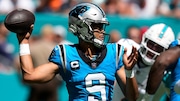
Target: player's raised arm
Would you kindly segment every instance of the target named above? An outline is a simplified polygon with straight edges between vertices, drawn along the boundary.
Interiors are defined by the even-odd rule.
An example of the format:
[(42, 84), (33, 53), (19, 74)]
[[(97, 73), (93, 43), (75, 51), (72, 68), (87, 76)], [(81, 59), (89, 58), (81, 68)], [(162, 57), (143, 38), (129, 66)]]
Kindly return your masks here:
[(35, 16), (31, 12), (24, 9), (18, 9), (11, 12), (7, 15), (5, 20), (4, 22), (7, 29), (15, 33), (17, 33), (17, 36), (19, 43), (20, 50), (19, 51), (21, 68), (23, 73), (23, 77), (25, 81), (32, 82), (45, 82), (51, 80), (55, 75), (58, 69), (58, 66), (55, 64), (50, 62), (48, 63), (35, 68), (33, 65), (32, 59), (30, 54), (29, 41), (30, 36), (33, 29), (33, 27), (35, 20)]
[(135, 101), (138, 97), (139, 93), (138, 95), (138, 86), (136, 80), (134, 76), (134, 73), (133, 68), (137, 61), (138, 55), (137, 49), (133, 46), (132, 51), (130, 55), (131, 56), (127, 56), (127, 51), (125, 48), (125, 52), (123, 58), (124, 62), (123, 60), (125, 67), (124, 65), (126, 76), (126, 97), (127, 97), (129, 101)]
[(171, 48), (166, 51), (163, 52), (159, 55), (161, 56), (158, 56), (155, 62), (152, 66), (150, 71), (148, 80), (146, 90), (148, 94), (155, 94), (155, 93), (157, 90), (162, 80), (164, 73), (165, 69), (170, 65), (173, 63), (175, 63), (179, 57), (180, 53), (180, 49), (179, 46), (178, 46)]
[(135, 101), (138, 97), (139, 93), (138, 95), (138, 86), (136, 80), (134, 76), (134, 73), (133, 68), (137, 61), (138, 55), (137, 49), (134, 47), (132, 47), (132, 51), (130, 55), (128, 57), (127, 53), (127, 49), (125, 49), (125, 52), (123, 58), (124, 62), (123, 60), (124, 64), (124, 68), (119, 68), (121, 69), (117, 71), (116, 80), (117, 78), (118, 83), (120, 86), (124, 94), (128, 100), (129, 101)]

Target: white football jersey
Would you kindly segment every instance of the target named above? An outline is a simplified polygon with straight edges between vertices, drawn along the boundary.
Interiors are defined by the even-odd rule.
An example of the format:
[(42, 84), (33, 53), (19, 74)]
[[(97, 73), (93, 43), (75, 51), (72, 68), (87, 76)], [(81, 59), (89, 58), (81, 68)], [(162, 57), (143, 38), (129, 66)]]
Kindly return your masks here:
[(132, 46), (136, 47), (137, 51), (140, 47), (140, 45), (131, 39), (120, 39), (117, 43), (125, 47), (126, 49), (127, 47), (127, 52), (128, 56), (129, 56), (132, 50)]

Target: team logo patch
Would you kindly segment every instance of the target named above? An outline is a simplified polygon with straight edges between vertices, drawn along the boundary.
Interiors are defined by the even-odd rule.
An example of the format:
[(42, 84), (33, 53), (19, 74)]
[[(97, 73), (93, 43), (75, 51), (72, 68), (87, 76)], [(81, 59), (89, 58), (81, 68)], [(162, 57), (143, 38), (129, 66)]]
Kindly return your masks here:
[(80, 68), (79, 61), (78, 60), (70, 62), (71, 70), (76, 70)]

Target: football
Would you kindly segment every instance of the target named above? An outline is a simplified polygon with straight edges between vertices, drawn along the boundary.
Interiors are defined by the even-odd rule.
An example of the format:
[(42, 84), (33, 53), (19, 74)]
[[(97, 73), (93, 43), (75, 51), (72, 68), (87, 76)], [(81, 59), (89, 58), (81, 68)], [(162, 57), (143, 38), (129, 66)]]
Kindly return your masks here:
[(35, 17), (33, 13), (25, 9), (16, 9), (7, 14), (6, 18), (5, 16), (4, 24), (6, 28), (10, 31), (18, 34), (22, 34), (28, 32), (30, 29), (30, 27), (33, 23), (34, 25), (35, 19)]

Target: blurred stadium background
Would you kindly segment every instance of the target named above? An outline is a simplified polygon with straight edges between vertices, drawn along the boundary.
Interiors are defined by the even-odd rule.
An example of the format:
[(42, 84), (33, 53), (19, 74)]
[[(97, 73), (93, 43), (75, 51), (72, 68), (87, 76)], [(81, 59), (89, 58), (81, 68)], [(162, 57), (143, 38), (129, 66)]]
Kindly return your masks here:
[[(118, 30), (123, 38), (127, 38), (127, 31), (129, 27), (133, 26), (137, 26), (143, 35), (144, 30), (153, 24), (158, 23), (164, 23), (172, 27), (175, 34), (176, 38), (178, 38), (180, 30), (180, 6), (179, 8), (180, 1), (176, 0), (0, 0), (0, 22), (4, 23), (3, 22), (6, 15), (11, 11), (16, 8), (23, 8), (27, 9), (31, 11), (35, 14), (36, 19), (33, 32), (32, 31), (32, 36), (40, 36), (42, 26), (46, 24), (57, 25), (63, 25), (67, 30), (68, 26), (68, 18), (67, 13), (70, 8), (74, 5), (80, 2), (92, 2), (97, 4), (101, 6), (105, 10), (111, 26), (107, 26), (106, 32), (109, 33), (113, 30)], [(17, 67), (15, 67), (9, 70), (4, 70), (0, 65), (0, 101), (26, 101), (29, 93), (29, 89), (27, 85), (22, 84), (20, 75), (13, 69)], [(13, 55), (16, 56), (19, 50), (18, 42), (16, 38), (16, 34), (11, 32), (10, 31), (7, 37), (7, 43), (14, 45)], [(58, 91), (59, 93), (59, 97), (61, 101), (67, 101), (68, 96), (64, 83), (63, 87), (60, 87)], [(66, 39), (71, 42), (76, 43), (77, 39), (74, 35), (68, 32)], [(41, 5), (44, 1), (46, 5)], [(18, 1), (21, 2), (18, 5)], [(15, 5), (17, 6), (12, 6)], [(130, 13), (133, 12), (135, 13)]]

